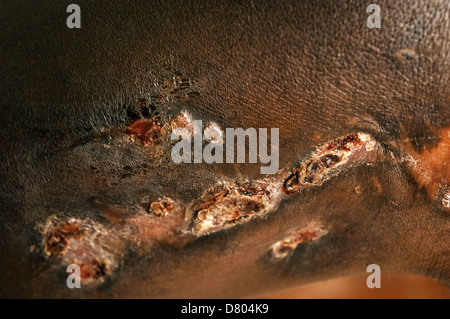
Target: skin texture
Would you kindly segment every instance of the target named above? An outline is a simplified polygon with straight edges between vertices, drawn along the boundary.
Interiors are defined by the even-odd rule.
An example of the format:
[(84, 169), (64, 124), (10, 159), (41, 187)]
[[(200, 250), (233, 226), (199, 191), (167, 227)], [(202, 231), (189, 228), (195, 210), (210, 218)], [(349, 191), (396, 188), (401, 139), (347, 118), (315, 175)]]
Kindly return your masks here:
[[(17, 1), (0, 3), (1, 65), (0, 93), (1, 175), (0, 198), (0, 295), (10, 297), (245, 297), (347, 275), (364, 273), (368, 264), (379, 264), (383, 272), (399, 272), (425, 275), (450, 285), (449, 212), (442, 201), (450, 185), (450, 4), (447, 0), (409, 1), (381, 1), (382, 29), (369, 29), (366, 25), (368, 1), (221, 1), (189, 1), (183, 4), (170, 1), (78, 1), (82, 12), (82, 29), (68, 29), (65, 24), (68, 1)], [(136, 118), (129, 110), (142, 99), (163, 116), (162, 121), (168, 122), (184, 110), (195, 119), (214, 122), (223, 128), (280, 128), (280, 171), (273, 182), (281, 188), (284, 175), (309, 158), (315, 149), (340, 137), (359, 132), (369, 135), (377, 142), (371, 156), (361, 155), (321, 183), (281, 197), (268, 214), (213, 233), (197, 236), (190, 231), (189, 208), (217, 183), (265, 179), (259, 172), (260, 164), (175, 164), (167, 159), (167, 146), (146, 146), (125, 133)], [(111, 263), (104, 276), (97, 263), (91, 282), (75, 290), (67, 289), (65, 268), (79, 253), (45, 254), (45, 242), (49, 226), (73, 218), (93, 232), (86, 231), (79, 248)], [(286, 259), (274, 261), (270, 256), (271, 246), (299, 229), (309, 233)], [(148, 212), (150, 205), (167, 197), (176, 202), (171, 214)], [(320, 225), (326, 230), (326, 235), (314, 237), (308, 225)], [(58, 236), (73, 226), (64, 226)]]

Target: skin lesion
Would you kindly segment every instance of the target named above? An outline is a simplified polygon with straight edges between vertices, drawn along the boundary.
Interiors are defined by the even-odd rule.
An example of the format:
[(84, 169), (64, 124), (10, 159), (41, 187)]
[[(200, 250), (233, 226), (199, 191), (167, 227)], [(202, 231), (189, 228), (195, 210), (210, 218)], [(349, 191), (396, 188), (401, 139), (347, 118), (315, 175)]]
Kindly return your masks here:
[(69, 222), (71, 221), (55, 226), (48, 230), (45, 236), (44, 245), (45, 246), (44, 250), (47, 255), (64, 255), (65, 250), (69, 244), (70, 239), (79, 239), (85, 235), (86, 231), (82, 230), (79, 225), (75, 222)]
[(283, 260), (289, 257), (299, 245), (310, 242), (319, 240), (322, 237), (328, 233), (328, 231), (324, 229), (323, 225), (320, 223), (312, 221), (306, 226), (302, 228), (294, 230), (288, 235), (284, 238), (274, 243), (270, 248), (269, 253), (271, 258), (276, 261)]
[(48, 218), (45, 224), (38, 226), (42, 237), (43, 250), (47, 259), (56, 267), (59, 265), (65, 268), (70, 264), (76, 264), (80, 266), (81, 276), (85, 284), (99, 284), (118, 266), (118, 262), (121, 257), (121, 252), (124, 247), (124, 243), (113, 229), (90, 219), (69, 218), (53, 215)]
[(298, 167), (292, 170), (285, 178), (282, 188), (283, 193), (290, 195), (296, 194), (300, 190), (308, 187), (321, 185), (325, 180), (339, 171), (339, 168), (347, 166), (354, 159), (361, 159), (365, 157), (365, 154), (374, 151), (377, 144), (371, 135), (363, 133), (356, 133), (340, 137), (332, 141), (326, 143), (315, 150), (310, 157), (299, 163)]
[[(78, 263), (82, 271), (82, 277), (91, 283), (102, 283), (105, 278), (113, 274), (118, 265), (123, 262), (123, 251), (130, 247), (142, 255), (147, 255), (155, 245), (164, 245), (181, 249), (191, 242), (215, 232), (226, 230), (272, 213), (276, 213), (282, 201), (303, 189), (322, 185), (326, 181), (344, 170), (361, 164), (379, 160), (380, 143), (368, 134), (360, 132), (342, 136), (321, 145), (288, 174), (282, 170), (272, 177), (249, 181), (219, 181), (210, 188), (206, 189), (200, 196), (189, 203), (184, 203), (165, 196), (146, 202), (144, 209), (132, 215), (116, 216), (111, 221), (111, 226), (98, 224), (88, 219), (58, 219), (50, 218), (43, 232), (45, 252), (48, 256), (55, 256), (61, 259), (59, 264)], [(411, 144), (405, 143), (403, 149), (410, 159), (408, 169), (417, 178), (420, 185), (435, 194), (441, 188), (445, 186), (449, 179), (449, 168), (445, 162), (449, 155), (450, 129), (442, 131), (440, 143), (432, 149), (414, 153)], [(312, 222), (305, 226), (286, 233), (284, 237), (271, 245), (268, 250), (270, 258), (274, 261), (288, 260), (298, 246), (315, 242), (329, 232), (320, 222)], [(443, 205), (450, 203), (450, 196), (447, 191), (442, 198)], [(176, 126), (186, 124), (182, 121)]]
[[(190, 203), (186, 204), (165, 196), (144, 204), (129, 216), (126, 212), (126, 208), (112, 207), (102, 204), (106, 217), (110, 217), (110, 225), (94, 224), (88, 219), (61, 219), (50, 218), (44, 232), (45, 251), (49, 255), (64, 255), (63, 262), (70, 260), (81, 253), (83, 259), (76, 262), (83, 265), (90, 278), (102, 278), (95, 269), (108, 269), (109, 275), (115, 269), (114, 263), (121, 259), (121, 249), (108, 249), (110, 256), (104, 254), (106, 241), (113, 246), (119, 243), (118, 247), (133, 247), (144, 254), (157, 244), (181, 247), (198, 238), (243, 224), (257, 217), (263, 217), (277, 210), (281, 201), (287, 197), (283, 194), (292, 195), (302, 188), (320, 185), (328, 178), (339, 172), (339, 168), (348, 166), (360, 160), (367, 161), (366, 153), (374, 152), (378, 143), (369, 135), (364, 133), (354, 133), (337, 138), (318, 147), (309, 158), (305, 160), (283, 181), (283, 171), (269, 177), (251, 181), (219, 181)], [(305, 241), (314, 240), (322, 235), (321, 227), (316, 227), (312, 230), (303, 230), (285, 240), (277, 251), (279, 255)], [(176, 125), (186, 125), (185, 116), (180, 115)], [(145, 131), (149, 125), (141, 124), (142, 119), (137, 121), (139, 130)], [(92, 264), (94, 259), (103, 261), (104, 267), (99, 267), (100, 263)], [(103, 244), (98, 244), (97, 237), (103, 238)], [(111, 216), (111, 211), (115, 212), (123, 210), (123, 213), (115, 213)]]
[(403, 155), (402, 161), (406, 166), (409, 173), (414, 178), (420, 189), (424, 189), (429, 199), (436, 202), (441, 197), (442, 207), (448, 209), (445, 198), (449, 193), (448, 188), (450, 184), (450, 164), (448, 160), (450, 157), (450, 127), (441, 130), (437, 135), (440, 139), (438, 144), (430, 148), (425, 148), (420, 151), (416, 150), (409, 139), (404, 139), (399, 148)]
[(143, 145), (149, 147), (156, 143), (158, 143), (165, 130), (164, 126), (159, 121), (150, 119), (138, 119), (127, 128), (125, 133), (141, 141)]
[(175, 207), (174, 206), (174, 202), (172, 199), (168, 198), (163, 198), (158, 201), (151, 202), (148, 208), (148, 212), (154, 214), (158, 216), (165, 216), (170, 215), (173, 211)]
[(256, 216), (262, 216), (274, 210), (280, 198), (281, 193), (279, 189), (278, 184), (275, 180), (266, 179), (250, 182), (223, 182), (216, 185), (211, 189), (206, 192), (188, 208), (189, 212), (188, 216), (193, 216), (193, 220), (192, 233), (199, 236), (225, 229), (247, 221)]
[(80, 267), (80, 272), (81, 270), (80, 276), (86, 284), (86, 280), (90, 280), (101, 279), (108, 275), (108, 264), (106, 260), (99, 261), (99, 260), (95, 258), (91, 259), (91, 260), (83, 262), (72, 261), (73, 264), (78, 264)]

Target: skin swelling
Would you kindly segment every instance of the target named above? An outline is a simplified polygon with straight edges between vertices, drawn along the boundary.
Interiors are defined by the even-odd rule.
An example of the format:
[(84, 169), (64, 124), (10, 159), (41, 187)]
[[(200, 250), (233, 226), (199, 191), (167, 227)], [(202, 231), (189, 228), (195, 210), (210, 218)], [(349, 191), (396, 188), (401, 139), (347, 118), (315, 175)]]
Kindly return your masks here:
[[(362, 1), (191, 1), (181, 4), (170, 1), (77, 1), (82, 10), (82, 29), (68, 29), (65, 23), (68, 1), (20, 1), (0, 3), (0, 35), (2, 40), (0, 86), (0, 296), (17, 297), (245, 297), (307, 283), (364, 272), (368, 264), (379, 264), (383, 272), (419, 273), (450, 284), (449, 211), (441, 204), (450, 184), (448, 127), (450, 126), (450, 3), (445, 0), (421, 1), (377, 1), (381, 8), (382, 29), (366, 28), (366, 3)], [(375, 157), (351, 163), (319, 186), (309, 187), (291, 196), (286, 195), (267, 216), (199, 237), (189, 234), (190, 220), (186, 220), (185, 209), (220, 181), (260, 180), (259, 164), (176, 165), (167, 160), (167, 145), (162, 143), (147, 148), (124, 133), (137, 117), (157, 117), (170, 126), (170, 119), (187, 110), (194, 119), (215, 122), (222, 128), (280, 128), (280, 169), (282, 174), (299, 166), (317, 147), (348, 134), (363, 132), (376, 140)], [(101, 270), (85, 269), (85, 272), (101, 275), (113, 268), (104, 263), (102, 256), (114, 256), (114, 271), (107, 273), (101, 281), (73, 291), (65, 286), (65, 261), (70, 257), (47, 256), (43, 244), (46, 234), (38, 230), (55, 216), (99, 222), (98, 232), (93, 238), (105, 238), (98, 243), (84, 237), (82, 245), (69, 245), (91, 257), (84, 265), (92, 264), (93, 251), (102, 251)], [(312, 224), (320, 224), (328, 232), (319, 239), (299, 244), (288, 259), (277, 263), (270, 259), (270, 248), (297, 230)], [(150, 205), (165, 198), (173, 201), (173, 215), (148, 213)], [(141, 110), (129, 111), (144, 99), (148, 102), (148, 115)]]

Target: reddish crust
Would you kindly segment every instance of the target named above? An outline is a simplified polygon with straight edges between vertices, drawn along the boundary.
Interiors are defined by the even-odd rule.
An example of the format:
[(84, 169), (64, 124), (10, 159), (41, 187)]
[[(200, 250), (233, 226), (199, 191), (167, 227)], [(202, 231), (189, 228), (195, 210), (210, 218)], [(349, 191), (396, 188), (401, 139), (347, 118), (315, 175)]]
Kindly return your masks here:
[(81, 279), (91, 279), (89, 278), (99, 279), (104, 277), (107, 275), (108, 269), (106, 262), (93, 258), (93, 259), (88, 262), (83, 263), (79, 263), (81, 273), (80, 274)]
[(158, 143), (160, 138), (164, 134), (164, 129), (163, 125), (159, 122), (154, 120), (146, 119), (139, 119), (134, 122), (126, 129), (125, 133), (129, 135), (138, 138), (146, 146), (151, 146), (156, 143)]
[(77, 224), (71, 223), (67, 223), (56, 227), (50, 230), (47, 234), (45, 241), (45, 252), (50, 255), (59, 254), (63, 254), (64, 251), (68, 244), (68, 240), (74, 238), (78, 238), (83, 237), (84, 233)]

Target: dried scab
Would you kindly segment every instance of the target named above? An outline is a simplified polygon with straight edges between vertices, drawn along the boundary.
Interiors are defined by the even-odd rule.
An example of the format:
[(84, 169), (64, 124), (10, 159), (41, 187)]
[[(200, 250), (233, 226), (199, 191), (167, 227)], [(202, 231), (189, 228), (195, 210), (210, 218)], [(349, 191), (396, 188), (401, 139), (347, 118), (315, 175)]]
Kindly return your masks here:
[(299, 183), (300, 174), (299, 171), (294, 169), (291, 173), (286, 176), (283, 183), (282, 190), (286, 195), (292, 195), (296, 193), (297, 193), (300, 188), (303, 188), (307, 187)]
[(266, 180), (264, 181), (246, 182), (242, 183), (238, 182), (232, 183), (224, 182), (217, 185), (205, 193), (189, 207), (190, 215), (194, 215), (193, 222), (192, 232), (197, 235), (201, 235), (213, 232), (233, 226), (239, 223), (245, 222), (255, 216), (260, 216), (272, 210), (277, 203), (280, 196), (280, 191), (275, 188), (276, 183)]
[(149, 207), (149, 213), (152, 213), (158, 216), (166, 216), (170, 214), (171, 214), (174, 209), (174, 201), (169, 198), (163, 198), (158, 201), (152, 202)]
[(161, 137), (165, 134), (165, 129), (162, 123), (158, 121), (150, 119), (139, 119), (134, 122), (127, 128), (126, 133), (127, 134), (139, 140), (146, 146), (151, 146), (160, 142)]
[(169, 142), (170, 132), (179, 129), (183, 129), (184, 135), (182, 133), (182, 138), (190, 138), (194, 132), (194, 126), (191, 117), (188, 113), (183, 111), (174, 117), (169, 116), (163, 117), (139, 118), (130, 124), (125, 131), (126, 134), (139, 141), (145, 146), (150, 147), (159, 144), (164, 144), (164, 141)]
[(292, 232), (285, 238), (277, 242), (271, 246), (270, 251), (270, 255), (273, 259), (278, 260), (284, 259), (290, 256), (295, 249), (301, 244), (309, 242), (318, 240), (327, 233), (322, 226), (315, 223), (311, 223), (311, 224), (304, 228), (296, 230)]
[(90, 279), (85, 283), (90, 282), (101, 283), (104, 277), (111, 273), (117, 265), (117, 261), (122, 254), (125, 244), (121, 231), (113, 231), (109, 228), (88, 218), (83, 219), (75, 218), (62, 218), (55, 215), (48, 218), (46, 224), (38, 226), (43, 238), (44, 251), (46, 256), (53, 262), (58, 261), (55, 265), (79, 264), (82, 279)]
[(46, 233), (44, 242), (45, 246), (44, 250), (47, 255), (62, 255), (68, 245), (68, 241), (71, 239), (76, 239), (81, 237), (86, 234), (81, 228), (79, 224), (74, 221), (68, 221), (70, 222), (63, 223), (50, 228)]
[(349, 160), (348, 159), (365, 145), (367, 151), (372, 151), (375, 147), (375, 142), (370, 135), (362, 133), (357, 133), (341, 137), (320, 147), (315, 150), (310, 158), (300, 163), (298, 168), (291, 171), (285, 178), (283, 182), (282, 191), (288, 195), (292, 195), (296, 193), (301, 189), (306, 187), (319, 185), (329, 176), (345, 163)]
[(105, 277), (108, 273), (108, 261), (106, 260), (99, 261), (97, 258), (92, 258), (92, 259), (84, 262), (80, 262), (72, 261), (73, 264), (78, 264), (80, 267), (80, 278), (83, 280), (97, 279), (101, 279)]

